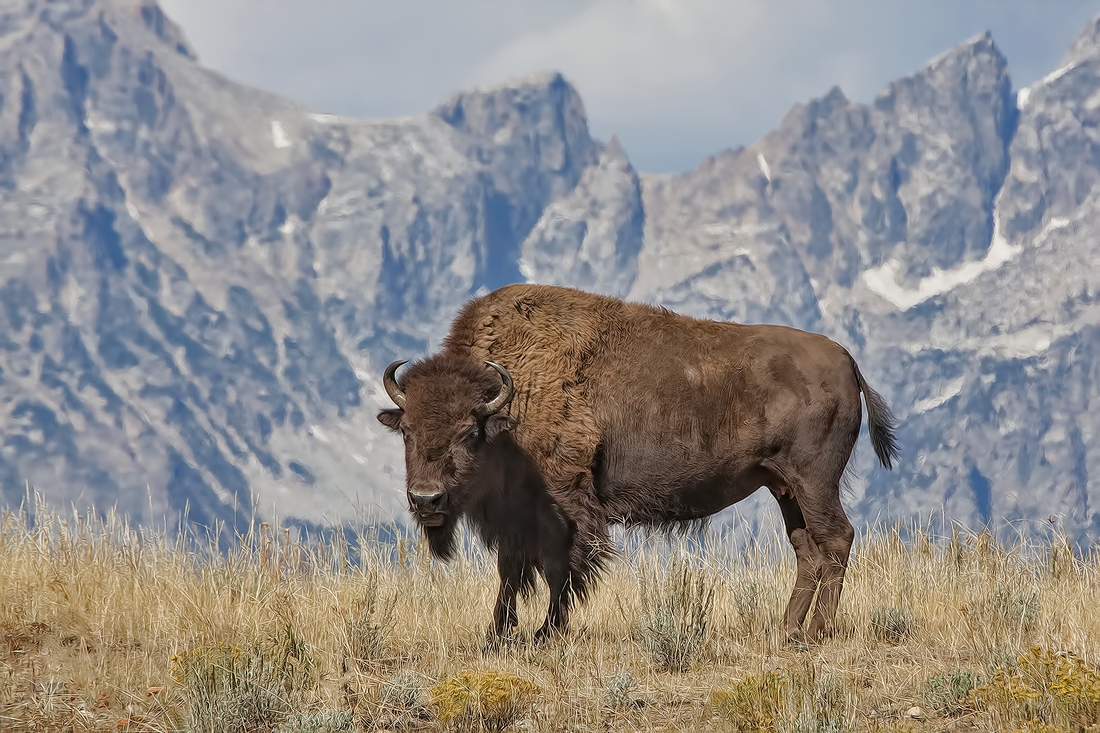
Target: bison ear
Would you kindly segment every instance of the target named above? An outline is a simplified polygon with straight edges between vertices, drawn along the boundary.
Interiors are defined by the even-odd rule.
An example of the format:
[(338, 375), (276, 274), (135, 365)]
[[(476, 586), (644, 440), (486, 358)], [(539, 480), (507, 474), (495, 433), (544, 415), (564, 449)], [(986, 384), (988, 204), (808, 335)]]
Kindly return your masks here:
[(395, 431), (399, 429), (401, 418), (403, 414), (403, 410), (399, 409), (386, 409), (381, 411), (376, 415), (379, 422), (391, 430)]
[(483, 432), (487, 441), (492, 442), (500, 433), (513, 431), (518, 423), (514, 418), (504, 414), (495, 414), (489, 416), (484, 422)]

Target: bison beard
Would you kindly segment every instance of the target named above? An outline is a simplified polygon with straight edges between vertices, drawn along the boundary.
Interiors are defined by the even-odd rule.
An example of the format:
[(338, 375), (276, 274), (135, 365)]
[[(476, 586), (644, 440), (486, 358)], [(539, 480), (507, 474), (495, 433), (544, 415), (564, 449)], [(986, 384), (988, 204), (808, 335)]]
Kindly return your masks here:
[[(411, 508), (436, 558), (452, 558), (458, 521), (464, 519), (497, 557), (500, 585), (488, 638), (494, 643), (517, 626), (516, 596), (529, 594), (539, 573), (550, 587), (550, 605), (535, 640), (567, 628), (571, 604), (584, 599), (612, 552), (608, 534), (610, 524), (667, 526), (704, 519), (766, 486), (778, 502), (796, 559), (796, 580), (783, 622), (791, 639), (819, 638), (831, 630), (855, 533), (839, 501), (839, 486), (863, 418), (860, 394), (866, 399), (871, 444), (882, 465), (890, 469), (897, 453), (892, 417), (883, 399), (869, 387), (849, 353), (826, 337), (779, 326), (754, 326), (692, 319), (658, 308), (553, 286), (511, 285), (470, 301), (455, 320), (441, 352), (409, 366), (398, 381), (394, 362), (382, 381), (399, 409), (380, 411), (378, 420), (405, 438), (407, 492)], [(807, 632), (802, 626), (815, 595), (818, 601)]]

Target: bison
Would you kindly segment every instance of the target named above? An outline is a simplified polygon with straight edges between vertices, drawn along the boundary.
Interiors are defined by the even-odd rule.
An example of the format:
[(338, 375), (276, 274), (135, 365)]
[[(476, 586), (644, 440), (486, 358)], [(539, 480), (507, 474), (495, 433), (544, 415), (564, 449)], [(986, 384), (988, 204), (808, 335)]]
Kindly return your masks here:
[[(530, 594), (539, 573), (550, 588), (549, 611), (534, 640), (567, 631), (570, 606), (584, 601), (612, 554), (608, 528), (613, 524), (669, 528), (704, 519), (767, 486), (777, 501), (796, 560), (796, 580), (783, 620), (790, 641), (817, 640), (831, 630), (855, 533), (838, 497), (841, 480), (861, 427), (860, 392), (866, 401), (871, 444), (881, 464), (889, 470), (898, 454), (892, 414), (844, 348), (824, 336), (778, 325), (752, 325), (696, 319), (661, 308), (563, 287), (518, 284), (506, 286), (468, 302), (455, 319), (439, 353), (415, 362), (394, 378), (405, 359), (388, 365), (382, 383), (398, 409), (382, 409), (377, 420), (404, 438), (408, 506), (435, 556), (446, 561), (454, 555), (457, 524), (462, 518), (497, 555), (500, 585), (487, 642), (496, 644), (517, 626), (516, 596)], [(818, 601), (807, 630), (803, 623), (816, 592)]]

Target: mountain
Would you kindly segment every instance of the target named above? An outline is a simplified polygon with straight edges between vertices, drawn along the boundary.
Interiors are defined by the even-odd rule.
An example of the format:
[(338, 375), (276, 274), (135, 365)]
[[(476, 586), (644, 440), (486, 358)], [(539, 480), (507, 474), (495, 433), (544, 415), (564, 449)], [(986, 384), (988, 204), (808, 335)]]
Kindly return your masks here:
[(402, 505), (401, 456), (377, 430), (378, 372), (394, 354), (423, 351), (451, 313), (474, 291), (519, 279), (520, 246), (549, 204), (575, 192), (586, 171), (622, 164), (622, 155), (589, 137), (581, 99), (559, 74), (550, 74), (455, 96), (430, 113), (400, 120), (364, 121), (336, 118), (232, 82), (200, 66), (179, 29), (152, 2), (76, 1), (20, 4), (3, 15), (0, 65), (7, 83), (0, 112), (0, 201), (5, 229), (0, 245), (0, 445), (0, 482), (8, 505), (22, 501), (27, 483), (55, 502), (119, 507), (144, 522), (185, 511), (194, 522), (235, 524), (273, 512), (309, 521), (342, 520), (356, 513), (391, 515)]
[[(857, 520), (944, 513), (965, 525), (1055, 519), (1079, 539), (1100, 531), (1100, 475), (1099, 421), (1089, 409), (1100, 348), (1100, 277), (1088, 266), (1096, 246), (1095, 182), (1099, 179), (1100, 18), (1084, 30), (1055, 72), (1026, 90), (1014, 90), (1006, 61), (988, 33), (969, 40), (885, 88), (870, 105), (849, 101), (839, 89), (791, 110), (776, 130), (749, 147), (720, 152), (686, 175), (639, 175), (618, 141), (592, 139), (579, 93), (560, 74), (546, 73), (456, 94), (425, 114), (390, 120), (356, 120), (325, 114), (233, 82), (201, 66), (182, 33), (151, 0), (24, 0), (6, 4), (0, 18), (0, 455), (3, 503), (17, 505), (31, 485), (54, 503), (119, 507), (140, 522), (246, 523), (253, 515), (317, 524), (402, 515), (402, 449), (375, 421), (385, 364), (435, 350), (457, 308), (473, 294), (515, 281), (559, 283), (651, 302), (705, 317), (784, 323), (825, 333), (849, 348), (900, 418), (901, 466), (892, 473), (875, 468), (865, 442), (858, 446), (848, 505)], [(768, 504), (756, 502), (740, 513), (758, 521)]]

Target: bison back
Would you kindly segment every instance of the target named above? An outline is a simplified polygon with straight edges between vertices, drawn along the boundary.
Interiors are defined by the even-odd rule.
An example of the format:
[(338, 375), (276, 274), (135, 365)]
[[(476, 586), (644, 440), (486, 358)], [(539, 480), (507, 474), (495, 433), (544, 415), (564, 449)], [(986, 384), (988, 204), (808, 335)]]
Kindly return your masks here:
[(444, 348), (502, 364), (513, 376), (517, 392), (507, 410), (517, 420), (516, 439), (537, 463), (552, 492), (592, 491), (591, 468), (603, 442), (616, 453), (625, 448), (637, 471), (650, 475), (645, 455), (667, 465), (667, 458), (684, 467), (666, 488), (674, 493), (694, 481), (735, 475), (776, 445), (798, 438), (790, 431), (831, 423), (839, 412), (858, 421), (861, 409), (858, 387), (847, 351), (826, 337), (783, 326), (758, 326), (694, 319), (659, 308), (561, 287), (538, 285), (510, 285), (470, 302), (455, 320)]

